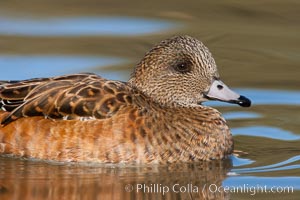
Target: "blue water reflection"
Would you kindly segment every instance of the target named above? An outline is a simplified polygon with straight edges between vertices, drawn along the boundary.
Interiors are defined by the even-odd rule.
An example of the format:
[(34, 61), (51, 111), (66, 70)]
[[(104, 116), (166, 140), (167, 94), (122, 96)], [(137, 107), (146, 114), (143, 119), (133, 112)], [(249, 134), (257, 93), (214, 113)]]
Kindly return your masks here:
[(251, 112), (227, 112), (223, 114), (223, 117), (228, 120), (241, 119), (253, 119), (262, 117), (263, 116), (257, 113)]
[(234, 156), (230, 156), (231, 159), (234, 167), (237, 167), (252, 164), (250, 163), (256, 162), (250, 159), (242, 158), (241, 158)]
[[(235, 187), (235, 188), (240, 187), (244, 187), (245, 185), (245, 189), (249, 189), (250, 190), (250, 187), (256, 187), (260, 186), (262, 187), (266, 186), (267, 189), (270, 189), (272, 187), (282, 187), (289, 186), (293, 187), (294, 190), (300, 190), (300, 177), (295, 176), (287, 177), (266, 177), (246, 176), (231, 176), (224, 180), (223, 183), (224, 186)], [(251, 194), (252, 191), (249, 191), (247, 192), (243, 192), (246, 193)], [(254, 192), (258, 192), (260, 191), (253, 191)], [(291, 190), (290, 193), (292, 193)], [(260, 193), (264, 193), (262, 192), (260, 192)]]
[[(245, 189), (249, 191), (244, 191), (244, 193), (252, 194), (250, 193), (255, 191), (255, 187), (258, 191), (263, 187), (269, 189), (272, 187), (277, 187), (280, 189), (283, 187), (289, 186), (296, 190), (300, 190), (300, 176), (284, 177), (270, 177), (248, 176), (241, 176), (241, 174), (257, 173), (262, 172), (282, 171), (291, 170), (300, 168), (300, 164), (295, 164), (300, 161), (300, 156), (295, 156), (281, 162), (269, 165), (249, 168), (244, 168), (232, 169), (229, 174), (230, 176), (223, 181), (223, 186), (226, 186), (232, 189)], [(234, 158), (236, 157), (232, 156), (234, 160)], [(252, 189), (252, 191), (249, 190)]]
[[(122, 63), (124, 63), (124, 59), (111, 57), (76, 56), (76, 55), (71, 56), (45, 55), (33, 55), (35, 56), (27, 55), (22, 56), (12, 55), (0, 55), (0, 65), (1, 71), (0, 76), (0, 80), (19, 80), (32, 78), (37, 77), (45, 77), (61, 75), (80, 72), (94, 72), (91, 70), (101, 66), (116, 65)], [(105, 74), (103, 76), (106, 78), (113, 78), (113, 76)]]
[[(294, 156), (288, 159), (274, 164), (262, 166), (246, 168), (242, 168), (234, 169), (233, 168), (232, 173), (236, 174), (240, 174), (244, 173), (245, 174), (263, 172), (279, 171), (286, 170), (294, 169), (298, 169), (300, 168), (300, 164), (296, 164), (300, 161), (300, 156), (298, 155), (299, 156)], [(232, 157), (234, 157), (233, 155)], [(236, 164), (235, 166), (237, 166)]]
[(128, 36), (133, 35), (137, 35), (150, 34), (168, 30), (175, 27), (175, 23), (167, 21), (137, 18), (121, 17), (90, 17), (56, 18), (12, 18), (0, 16), (0, 34), (15, 35), (38, 36), (72, 36), (93, 35)]
[(289, 141), (298, 140), (300, 139), (300, 135), (296, 135), (295, 133), (285, 130), (276, 127), (266, 126), (251, 126), (247, 127), (231, 128), (233, 136), (241, 135), (252, 136), (260, 137), (264, 137), (274, 139)]

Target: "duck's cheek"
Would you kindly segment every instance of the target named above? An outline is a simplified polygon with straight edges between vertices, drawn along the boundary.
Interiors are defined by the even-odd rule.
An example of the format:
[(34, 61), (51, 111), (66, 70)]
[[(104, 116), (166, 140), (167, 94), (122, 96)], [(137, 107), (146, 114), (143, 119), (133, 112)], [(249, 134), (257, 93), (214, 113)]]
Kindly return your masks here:
[(207, 101), (210, 99), (207, 99), (203, 93), (198, 93), (197, 96), (194, 97), (194, 102), (193, 103), (201, 105), (202, 103)]

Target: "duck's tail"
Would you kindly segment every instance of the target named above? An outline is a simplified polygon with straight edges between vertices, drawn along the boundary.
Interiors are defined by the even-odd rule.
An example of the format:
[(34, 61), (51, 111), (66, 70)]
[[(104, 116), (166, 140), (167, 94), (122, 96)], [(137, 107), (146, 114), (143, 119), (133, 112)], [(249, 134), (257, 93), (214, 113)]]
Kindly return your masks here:
[(21, 81), (0, 81), (0, 109), (5, 111), (10, 112), (19, 106), (24, 102), (24, 100), (32, 90), (33, 89), (37, 86), (46, 81), (50, 79), (47, 78), (43, 78), (39, 79), (32, 79)]

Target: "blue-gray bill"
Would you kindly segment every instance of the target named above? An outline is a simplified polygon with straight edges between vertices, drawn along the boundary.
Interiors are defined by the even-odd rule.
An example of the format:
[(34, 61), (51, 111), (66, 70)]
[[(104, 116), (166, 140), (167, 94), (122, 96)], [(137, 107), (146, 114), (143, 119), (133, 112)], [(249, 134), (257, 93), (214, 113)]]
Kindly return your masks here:
[(226, 85), (220, 80), (214, 80), (208, 92), (205, 94), (203, 95), (209, 100), (216, 100), (230, 103), (237, 104), (243, 107), (250, 107), (251, 105), (251, 100), (244, 96), (240, 95), (233, 91)]

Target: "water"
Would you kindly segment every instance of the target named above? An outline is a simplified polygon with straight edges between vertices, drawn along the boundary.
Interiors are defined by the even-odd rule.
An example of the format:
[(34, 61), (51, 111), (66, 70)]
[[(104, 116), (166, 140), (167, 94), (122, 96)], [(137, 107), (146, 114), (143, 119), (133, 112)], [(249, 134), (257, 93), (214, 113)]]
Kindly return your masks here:
[[(111, 57), (82, 56), (56, 55), (25, 55), (5, 55), (1, 54), (0, 57), (0, 66), (5, 68), (5, 72), (0, 74), (0, 80), (20, 80), (29, 79), (35, 77), (43, 77), (56, 76), (64, 74), (69, 74), (75, 72), (83, 72), (90, 68), (94, 67), (99, 69), (102, 66), (114, 65), (126, 62), (124, 59)], [(112, 73), (105, 74), (106, 78), (113, 78), (108, 75)]]
[(236, 153), (227, 160), (208, 163), (179, 164), (164, 166), (153, 165), (149, 166), (107, 165), (55, 163), (0, 157), (0, 200), (19, 199), (181, 199), (299, 199), (300, 191), (300, 121), (299, 113), (300, 97), (300, 56), (299, 2), (291, 0), (285, 1), (256, 1), (242, 2), (230, 1), (222, 2), (216, 1), (164, 2), (155, 0), (145, 3), (116, 1), (112, 3), (95, 1), (75, 1), (71, 4), (66, 1), (47, 1), (39, 2), (29, 0), (22, 2), (4, 1), (0, 3), (0, 79), (15, 80), (37, 77), (44, 77), (79, 72), (94, 72), (111, 79), (127, 80), (133, 67), (150, 47), (161, 40), (175, 34), (189, 34), (203, 41), (211, 50), (216, 60), (223, 81), (240, 93), (250, 98), (253, 102), (253, 106), (247, 109), (232, 105), (218, 102), (210, 102), (206, 104), (215, 107), (223, 113), (234, 135)]
[(32, 18), (25, 19), (23, 18), (9, 18), (0, 16), (0, 33), (4, 35), (10, 35), (33, 36), (37, 37), (42, 36), (89, 36), (109, 35), (120, 36), (126, 36), (150, 34), (170, 29), (173, 24), (169, 22), (158, 20), (141, 19), (137, 18), (121, 17), (89, 17), (51, 18), (40, 19)]

